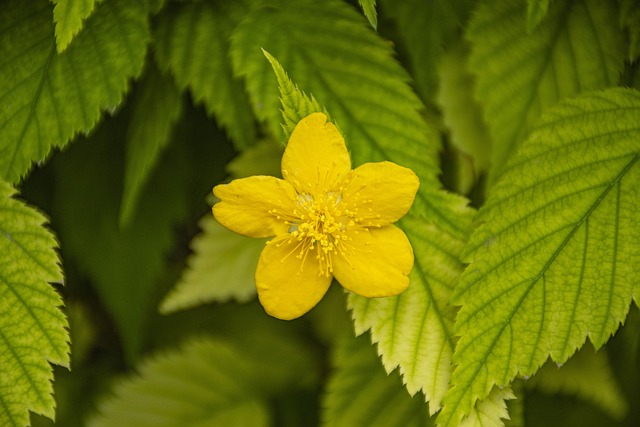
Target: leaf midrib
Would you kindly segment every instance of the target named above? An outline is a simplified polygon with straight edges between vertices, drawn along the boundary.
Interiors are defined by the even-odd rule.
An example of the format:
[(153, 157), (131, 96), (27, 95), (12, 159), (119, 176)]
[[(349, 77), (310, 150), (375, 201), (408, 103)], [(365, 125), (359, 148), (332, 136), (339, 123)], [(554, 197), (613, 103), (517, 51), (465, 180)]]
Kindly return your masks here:
[[(36, 107), (40, 98), (46, 77), (53, 58), (55, 53), (55, 41), (51, 46), (50, 52), (42, 72), (42, 74), (37, 87), (30, 106), (29, 112), (21, 130), (20, 134), (14, 145), (14, 149), (7, 169), (4, 175), (5, 180), (11, 181), (10, 176), (15, 163), (17, 154), (26, 134), (27, 131), (35, 114)], [(20, 173), (19, 171), (16, 180), (20, 180)]]

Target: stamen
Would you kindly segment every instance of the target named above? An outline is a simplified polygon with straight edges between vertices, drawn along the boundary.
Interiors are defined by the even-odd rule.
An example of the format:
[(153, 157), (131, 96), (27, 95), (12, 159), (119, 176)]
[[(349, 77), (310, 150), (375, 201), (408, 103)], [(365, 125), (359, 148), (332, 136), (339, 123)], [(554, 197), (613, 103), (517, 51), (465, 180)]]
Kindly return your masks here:
[[(380, 223), (370, 223), (360, 216), (358, 207), (371, 203), (370, 199), (362, 200), (359, 193), (351, 194), (346, 201), (343, 197), (345, 189), (351, 184), (350, 176), (332, 189), (328, 188), (329, 171), (323, 177), (318, 169), (318, 178), (316, 191), (298, 195), (292, 213), (275, 207), (268, 212), (289, 226), (289, 233), (274, 243), (277, 248), (285, 244), (292, 244), (293, 248), (283, 257), (282, 262), (293, 254), (300, 260), (300, 274), (310, 254), (317, 260), (319, 268), (319, 274), (329, 277), (334, 273), (334, 256), (338, 255), (345, 259), (348, 265), (352, 266), (349, 258), (355, 254), (355, 249), (351, 243), (352, 236), (371, 227), (380, 227)], [(380, 218), (371, 208), (367, 207), (367, 217)], [(311, 190), (311, 183), (306, 185)]]

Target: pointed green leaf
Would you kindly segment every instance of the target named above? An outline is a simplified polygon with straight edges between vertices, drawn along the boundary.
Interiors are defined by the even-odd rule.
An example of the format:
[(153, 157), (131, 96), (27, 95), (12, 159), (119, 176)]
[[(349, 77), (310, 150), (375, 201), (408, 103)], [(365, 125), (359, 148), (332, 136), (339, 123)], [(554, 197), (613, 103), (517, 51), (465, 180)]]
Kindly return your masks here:
[(547, 393), (558, 393), (572, 395), (578, 397), (596, 405), (615, 419), (622, 419), (628, 409), (627, 403), (613, 372), (606, 353), (602, 350), (595, 353), (592, 347), (588, 346), (583, 348), (565, 364), (560, 367), (549, 361), (525, 384), (529, 387), (535, 388)]
[(263, 50), (265, 56), (271, 65), (275, 74), (280, 94), (279, 98), (282, 105), (282, 115), (284, 120), (283, 127), (285, 144), (298, 122), (310, 114), (317, 112), (324, 112), (330, 119), (329, 114), (317, 101), (314, 97), (306, 94), (302, 91), (292, 82), (279, 62), (270, 54), (267, 51)]
[(187, 259), (188, 267), (175, 287), (162, 303), (160, 307), (161, 312), (168, 313), (212, 302), (225, 302), (231, 299), (246, 303), (256, 295), (254, 276), (259, 256), (265, 245), (265, 239), (254, 239), (233, 233), (217, 223), (211, 214), (207, 214), (200, 222), (200, 226), (203, 232), (192, 240), (191, 247), (194, 253)]
[(116, 108), (128, 86), (128, 80), (141, 72), (149, 34), (145, 3), (141, 0), (111, 0), (100, 3), (73, 44), (61, 54), (56, 53), (51, 16), (51, 5), (44, 0), (28, 3), (18, 0), (13, 0), (0, 3), (0, 49), (6, 59), (0, 67), (0, 96), (3, 106), (0, 110), (0, 176), (12, 182), (18, 181), (28, 170), (33, 162), (44, 160), (52, 147), (64, 145), (78, 131), (89, 132), (99, 119), (101, 110)]
[(120, 224), (126, 226), (131, 221), (137, 205), (138, 199), (146, 184), (150, 174), (158, 161), (161, 154), (170, 140), (172, 127), (181, 114), (182, 106), (182, 99), (181, 94), (170, 79), (159, 72), (155, 67), (151, 64), (147, 77), (143, 80), (133, 101), (134, 105), (126, 137), (126, 160), (122, 201), (120, 209)]
[(360, 5), (362, 8), (365, 15), (369, 21), (373, 28), (377, 30), (378, 19), (377, 18), (376, 4), (376, 0), (358, 0)]
[(324, 397), (323, 425), (329, 427), (349, 427), (356, 426), (379, 427), (423, 427), (431, 424), (426, 405), (423, 400), (415, 396), (411, 398), (403, 387), (397, 373), (386, 374), (375, 351), (369, 340), (368, 334), (355, 338), (350, 335), (345, 334), (339, 341), (334, 351), (333, 358), (334, 372), (329, 380)]
[(461, 335), (454, 354), (456, 367), (439, 421), (442, 426), (455, 426), (468, 413), (477, 399), (483, 400), (494, 384), (506, 386), (517, 374), (531, 376), (549, 356), (558, 363), (563, 363), (589, 338), (597, 349), (604, 344), (626, 316), (632, 299), (640, 297), (640, 286), (637, 280), (637, 267), (640, 263), (640, 229), (637, 212), (640, 208), (640, 93), (634, 90), (612, 89), (583, 95), (562, 103), (543, 116), (504, 173), (477, 218), (482, 225), (474, 232), (465, 251), (465, 258), (472, 262), (463, 275), (453, 301), (462, 306), (456, 321), (456, 333)]
[(226, 130), (238, 148), (244, 148), (254, 143), (255, 134), (253, 117), (242, 82), (233, 76), (228, 53), (231, 31), (242, 17), (241, 2), (184, 2), (172, 5), (161, 15), (157, 30), (156, 56), (161, 67), (172, 72), (181, 88), (189, 88), (196, 102), (203, 102), (209, 113), (213, 113), (218, 121)]
[(527, 28), (528, 32), (532, 32), (544, 18), (548, 12), (549, 6), (549, 0), (527, 0)]
[(53, 13), (53, 18), (55, 25), (56, 49), (59, 54), (64, 51), (78, 32), (82, 29), (83, 23), (93, 11), (96, 4), (99, 0), (51, 0), (55, 5)]
[(421, 185), (415, 204), (415, 211), (428, 217), (439, 226), (460, 237), (467, 232), (455, 220), (441, 213), (439, 206), (449, 203), (449, 195), (439, 191), (441, 186), (438, 180), (438, 158), (439, 142), (419, 113), (423, 106), (408, 84), (409, 77), (396, 61), (388, 43), (362, 25), (359, 14), (342, 1), (330, 0), (321, 3), (311, 0), (301, 0), (294, 3), (283, 0), (276, 0), (263, 7), (251, 11), (233, 33), (231, 47), (234, 70), (247, 79), (247, 88), (257, 116), (268, 123), (273, 131), (280, 133), (280, 112), (278, 106), (278, 87), (269, 63), (262, 54), (261, 47), (276, 58), (299, 88), (312, 95), (327, 109), (343, 134), (351, 151), (353, 163), (357, 165), (370, 161), (389, 160), (414, 170), (420, 178)]
[(66, 318), (60, 309), (63, 300), (50, 283), (61, 282), (63, 278), (56, 249), (58, 245), (54, 236), (44, 226), (46, 221), (42, 214), (13, 198), (16, 190), (0, 179), (0, 425), (10, 427), (23, 427), (29, 425), (29, 411), (47, 416), (53, 420), (55, 413), (55, 404), (52, 394), (53, 371), (50, 363), (69, 367), (69, 341)]
[(413, 78), (415, 87), (422, 99), (426, 102), (434, 100), (438, 86), (437, 71), (440, 58), (446, 46), (459, 37), (459, 31), (471, 9), (472, 0), (441, 1), (409, 0), (398, 1), (394, 0), (380, 0), (381, 11), (394, 22), (397, 30), (399, 50), (406, 54), (406, 64)]
[(515, 396), (510, 388), (501, 389), (495, 386), (485, 400), (477, 402), (469, 415), (460, 423), (459, 427), (488, 427), (493, 426), (500, 427), (504, 426), (503, 420), (510, 419), (507, 410), (506, 400), (515, 399)]
[[(398, 367), (408, 390), (412, 395), (420, 390), (424, 393), (432, 414), (440, 408), (440, 402), (448, 387), (451, 371), (451, 361), (453, 350), (452, 331), (456, 310), (448, 304), (454, 285), (463, 269), (458, 259), (465, 243), (419, 218), (408, 216), (400, 222), (412, 244), (415, 256), (414, 268), (410, 276), (410, 287), (397, 297), (368, 299), (354, 294), (349, 294), (349, 306), (353, 311), (356, 333), (360, 334), (371, 328), (373, 342), (377, 344), (385, 369), (389, 372)], [(452, 207), (450, 214), (458, 217), (460, 221), (470, 222), (470, 212), (458, 211)]]
[(595, 0), (557, 0), (551, 3), (547, 16), (534, 31), (528, 33), (525, 25), (526, 5), (522, 0), (486, 0), (481, 2), (469, 25), (468, 37), (472, 44), (470, 68), (477, 76), (476, 94), (484, 108), (485, 118), (493, 138), (492, 155), (492, 180), (497, 179), (518, 145), (526, 136), (532, 124), (540, 114), (560, 100), (587, 90), (608, 87), (617, 84), (623, 64), (622, 34), (619, 28), (615, 2)]

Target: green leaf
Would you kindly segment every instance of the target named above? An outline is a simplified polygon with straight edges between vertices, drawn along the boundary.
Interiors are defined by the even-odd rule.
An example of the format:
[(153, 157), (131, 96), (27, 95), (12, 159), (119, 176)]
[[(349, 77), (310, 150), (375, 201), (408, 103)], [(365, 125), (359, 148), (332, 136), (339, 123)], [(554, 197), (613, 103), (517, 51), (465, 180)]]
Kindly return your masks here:
[(640, 237), (637, 212), (640, 208), (640, 127), (640, 93), (634, 90), (612, 89), (585, 95), (563, 102), (543, 116), (506, 170), (476, 218), (481, 225), (473, 234), (463, 255), (471, 263), (462, 277), (453, 299), (454, 304), (462, 305), (456, 321), (456, 334), (460, 335), (454, 356), (456, 367), (439, 421), (442, 426), (454, 426), (468, 413), (477, 399), (483, 400), (494, 384), (505, 386), (517, 375), (531, 376), (549, 356), (558, 363), (563, 363), (589, 338), (597, 349), (604, 344), (626, 316), (632, 298), (639, 299), (640, 289), (634, 270), (640, 261), (637, 243)]
[(181, 88), (189, 88), (196, 102), (203, 102), (209, 113), (213, 113), (218, 121), (226, 130), (238, 148), (242, 149), (255, 142), (255, 129), (253, 116), (242, 82), (233, 76), (231, 64), (228, 58), (229, 40), (232, 30), (242, 17), (242, 2), (184, 2), (166, 9), (160, 18), (156, 36), (156, 51), (158, 62), (162, 68), (170, 70)]
[(491, 148), (491, 141), (485, 124), (482, 119), (482, 109), (472, 96), (475, 85), (474, 79), (469, 73), (467, 65), (467, 46), (459, 44), (449, 50), (442, 56), (438, 70), (440, 85), (437, 100), (442, 111), (444, 123), (450, 131), (450, 141), (453, 146), (472, 158), (475, 175), (485, 172), (489, 169)]
[(395, 60), (388, 43), (362, 25), (361, 16), (342, 1), (330, 0), (320, 3), (310, 0), (303, 0), (293, 3), (277, 0), (264, 7), (251, 11), (232, 34), (231, 53), (235, 71), (246, 78), (248, 91), (258, 118), (266, 120), (273, 131), (279, 133), (281, 119), (277, 101), (279, 88), (273, 78), (269, 62), (264, 59), (261, 47), (273, 55), (301, 89), (312, 94), (330, 113), (333, 121), (338, 125), (351, 151), (353, 164), (358, 165), (369, 161), (389, 160), (414, 170), (420, 178), (421, 184), (414, 209), (457, 236), (464, 236), (466, 231), (456, 220), (440, 213), (439, 206), (449, 203), (450, 196), (440, 191), (438, 160), (439, 142), (419, 113), (423, 106), (408, 84), (409, 77)]
[[(194, 238), (190, 245), (193, 253), (187, 260), (188, 266), (178, 283), (161, 304), (160, 311), (165, 314), (211, 302), (223, 302), (234, 299), (240, 302), (250, 301), (256, 294), (254, 276), (259, 256), (265, 244), (265, 240), (249, 238), (232, 232), (219, 225), (209, 211), (200, 221), (201, 233)], [(280, 162), (283, 150), (281, 146), (267, 140), (246, 149), (228, 163), (226, 169), (234, 179), (257, 175), (280, 176)]]
[[(412, 395), (421, 390), (429, 402), (430, 412), (435, 413), (440, 407), (441, 400), (448, 387), (451, 371), (451, 361), (454, 345), (452, 333), (456, 310), (448, 304), (454, 286), (463, 269), (458, 259), (465, 243), (419, 218), (408, 216), (399, 223), (409, 238), (414, 249), (415, 261), (408, 290), (395, 297), (369, 299), (353, 294), (349, 294), (349, 306), (353, 311), (356, 333), (361, 334), (371, 328), (373, 342), (377, 344), (385, 368), (389, 373), (398, 366), (408, 391)], [(471, 221), (469, 212), (456, 212), (453, 208), (450, 215), (455, 215), (462, 221)]]
[(240, 322), (232, 322), (237, 312), (232, 311), (230, 325), (237, 331), (230, 336), (193, 339), (179, 350), (173, 350), (142, 363), (137, 369), (140, 375), (134, 375), (115, 386), (115, 398), (103, 400), (98, 406), (100, 414), (87, 424), (91, 427), (110, 426), (117, 425), (122, 427), (167, 426), (238, 426), (271, 425), (268, 401), (283, 394), (303, 391), (316, 385), (319, 362), (308, 341), (303, 340), (300, 335), (288, 334), (278, 323), (267, 318), (260, 308), (259, 316), (250, 316), (249, 320), (256, 317), (259, 322), (248, 327)]
[(267, 51), (263, 50), (265, 56), (271, 65), (275, 74), (280, 94), (279, 98), (282, 105), (282, 114), (284, 121), (282, 126), (285, 142), (289, 138), (298, 122), (307, 116), (315, 112), (322, 112), (328, 116), (329, 114), (317, 101), (314, 97), (306, 94), (293, 83), (279, 62), (270, 54)]
[(426, 404), (417, 397), (411, 398), (403, 387), (397, 373), (386, 374), (380, 365), (380, 361), (369, 341), (368, 334), (357, 338), (344, 334), (338, 343), (332, 356), (334, 371), (328, 382), (323, 404), (323, 425), (329, 427), (350, 427), (354, 426), (383, 427), (387, 426), (420, 427), (431, 425)]
[(365, 15), (369, 21), (373, 28), (377, 30), (378, 19), (377, 18), (376, 4), (376, 0), (357, 0), (362, 8)]
[(117, 425), (122, 427), (191, 426), (269, 426), (269, 415), (268, 408), (264, 401), (252, 395), (250, 386), (246, 381), (255, 375), (256, 366), (262, 366), (230, 344), (222, 340), (203, 339), (187, 344), (180, 350), (162, 355), (144, 363), (139, 369), (140, 374), (118, 383), (114, 390), (115, 398), (103, 401), (99, 408), (100, 415), (88, 422), (89, 427), (104, 427)]
[(54, 419), (55, 413), (55, 404), (52, 394), (53, 369), (49, 363), (69, 367), (69, 348), (68, 323), (60, 308), (63, 304), (61, 297), (49, 283), (62, 282), (63, 278), (56, 249), (58, 245), (54, 236), (45, 227), (46, 219), (36, 210), (13, 198), (15, 191), (11, 186), (0, 180), (0, 426), (21, 427), (30, 425), (28, 410)]
[(391, 0), (381, 0), (380, 5), (381, 11), (395, 22), (398, 35), (398, 49), (406, 55), (406, 64), (413, 78), (413, 84), (423, 100), (427, 102), (434, 100), (438, 86), (437, 70), (440, 58), (446, 47), (453, 41), (459, 37), (458, 33), (471, 9), (472, 1), (468, 0), (441, 1), (407, 0), (399, 1)]
[(122, 181), (124, 165), (127, 106), (122, 115), (106, 120), (89, 139), (79, 141), (54, 159), (55, 185), (53, 192), (53, 206), (64, 258), (74, 262), (81, 275), (89, 279), (104, 306), (113, 319), (117, 330), (121, 337), (127, 362), (135, 361), (149, 334), (147, 330), (149, 317), (155, 313), (160, 296), (156, 288), (161, 279), (166, 276), (167, 258), (174, 244), (175, 229), (189, 214), (192, 204), (204, 210), (203, 196), (211, 190), (211, 183), (222, 178), (222, 165), (230, 156), (230, 147), (222, 144), (223, 136), (210, 131), (208, 122), (202, 131), (204, 116), (191, 109), (185, 111), (184, 120), (177, 123), (175, 142), (169, 145), (149, 179), (148, 185), (156, 191), (142, 192), (136, 213), (128, 227), (123, 230), (119, 225), (119, 207), (122, 196)]
[(43, 161), (52, 147), (63, 146), (78, 130), (88, 134), (98, 120), (102, 110), (116, 108), (128, 86), (128, 80), (141, 72), (144, 61), (149, 34), (146, 9), (144, 1), (116, 0), (101, 2), (85, 24), (84, 29), (62, 54), (57, 54), (51, 20), (51, 5), (44, 0), (28, 3), (18, 0), (11, 0), (0, 3), (0, 50), (6, 59), (0, 67), (0, 97), (4, 106), (0, 111), (0, 176), (11, 182), (17, 182), (29, 169), (33, 161)]
[(527, 0), (527, 31), (532, 32), (545, 17), (548, 12), (550, 0)]
[(460, 423), (459, 427), (475, 427), (500, 426), (504, 425), (503, 419), (510, 419), (507, 410), (506, 400), (514, 399), (515, 396), (510, 388), (501, 389), (495, 386), (485, 400), (477, 402), (469, 415)]
[(265, 239), (254, 239), (236, 234), (219, 225), (210, 213), (200, 221), (200, 226), (203, 232), (191, 241), (191, 248), (194, 253), (187, 259), (188, 267), (171, 293), (165, 298), (160, 307), (162, 313), (168, 313), (212, 302), (225, 302), (232, 299), (242, 302), (250, 301), (256, 294), (254, 276), (260, 254), (265, 245)]
[(55, 25), (56, 48), (58, 53), (63, 52), (68, 46), (74, 37), (82, 29), (83, 23), (92, 13), (96, 4), (99, 0), (51, 0), (55, 5), (53, 13), (53, 18)]
[(182, 99), (181, 94), (170, 79), (160, 73), (152, 64), (149, 69), (147, 77), (143, 80), (135, 97), (133, 110), (126, 136), (126, 160), (122, 201), (120, 209), (120, 224), (124, 226), (128, 225), (132, 219), (141, 193), (144, 189), (150, 174), (156, 165), (161, 154), (170, 140), (172, 127), (182, 112)]
[(548, 362), (525, 384), (530, 387), (538, 389), (546, 393), (559, 394), (565, 394), (576, 396), (596, 405), (615, 419), (621, 420), (628, 410), (628, 405), (612, 370), (605, 351), (594, 352), (592, 348), (584, 347), (578, 352), (565, 364), (560, 367), (552, 363)]
[(614, 2), (594, 0), (558, 0), (551, 3), (547, 16), (533, 32), (527, 33), (525, 22), (525, 2), (521, 0), (485, 1), (481, 2), (469, 25), (468, 37), (473, 45), (469, 65), (477, 77), (476, 94), (484, 108), (485, 118), (493, 138), (491, 183), (498, 178), (504, 170), (506, 163), (529, 132), (532, 124), (544, 111), (562, 99), (588, 90), (612, 86), (617, 83), (623, 65), (622, 36), (618, 23), (618, 16)]

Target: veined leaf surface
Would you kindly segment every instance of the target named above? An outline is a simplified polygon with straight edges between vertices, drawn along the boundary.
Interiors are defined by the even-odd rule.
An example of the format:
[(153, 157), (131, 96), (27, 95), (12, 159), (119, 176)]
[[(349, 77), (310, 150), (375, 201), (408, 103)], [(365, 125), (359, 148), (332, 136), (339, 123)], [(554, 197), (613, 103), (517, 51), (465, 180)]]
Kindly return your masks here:
[(82, 29), (83, 22), (93, 11), (96, 4), (99, 0), (52, 0), (55, 5), (53, 16), (55, 25), (56, 48), (59, 53), (64, 51), (78, 32)]
[(55, 413), (55, 404), (52, 394), (53, 370), (49, 362), (69, 367), (69, 341), (67, 320), (61, 310), (62, 298), (49, 283), (61, 282), (63, 278), (56, 249), (58, 245), (54, 236), (44, 226), (46, 220), (40, 213), (12, 197), (16, 192), (11, 186), (0, 180), (0, 425), (10, 427), (23, 427), (29, 425), (29, 411), (47, 416), (53, 420)]
[(640, 232), (638, 212), (640, 208), (640, 95), (636, 90), (612, 89), (590, 93), (562, 103), (543, 116), (504, 173), (477, 218), (482, 225), (474, 232), (465, 251), (465, 259), (472, 262), (463, 275), (453, 301), (462, 306), (456, 321), (456, 333), (460, 335), (454, 356), (455, 369), (439, 422), (443, 426), (455, 426), (477, 400), (485, 398), (494, 385), (505, 386), (517, 375), (531, 376), (549, 356), (557, 363), (563, 363), (589, 338), (596, 348), (602, 346), (625, 318), (632, 300), (640, 295), (637, 278), (640, 261)]
[(0, 110), (0, 177), (15, 183), (25, 175), (33, 162), (43, 161), (53, 146), (62, 146), (79, 131), (87, 133), (94, 127), (103, 109), (116, 109), (128, 85), (128, 80), (141, 72), (149, 36), (146, 6), (142, 0), (112, 0), (102, 2), (86, 22), (83, 31), (62, 54), (56, 52), (53, 25), (51, 19), (51, 4), (44, 0), (29, 2), (29, 8), (21, 0), (11, 0), (0, 3), (0, 50), (5, 58), (0, 64), (0, 97), (3, 106)]
[(381, 368), (379, 358), (371, 345), (368, 333), (355, 339), (351, 333), (346, 333), (337, 343), (333, 356), (334, 372), (328, 383), (324, 398), (323, 425), (329, 427), (351, 427), (356, 426), (379, 427), (425, 427), (433, 424), (429, 417), (426, 405), (418, 396), (410, 397), (404, 389), (397, 373), (386, 374)]
[(180, 88), (189, 88), (195, 100), (204, 104), (209, 113), (213, 113), (218, 121), (226, 130), (238, 148), (245, 148), (255, 142), (255, 129), (253, 116), (242, 81), (233, 75), (228, 53), (231, 31), (243, 16), (242, 2), (238, 1), (228, 2), (183, 2), (171, 5), (161, 16), (156, 34), (157, 38), (157, 59), (162, 68), (171, 70)]
[(547, 109), (562, 99), (585, 91), (613, 86), (617, 83), (623, 66), (622, 34), (619, 28), (615, 2), (592, 0), (557, 0), (552, 2), (544, 19), (533, 31), (528, 33), (526, 23), (526, 3), (521, 0), (510, 0), (500, 1), (486, 0), (481, 2), (469, 25), (468, 38), (472, 44), (470, 68), (477, 76), (476, 95), (483, 105), (485, 117), (493, 139), (491, 182), (500, 176), (508, 160), (528, 133), (533, 122)]

